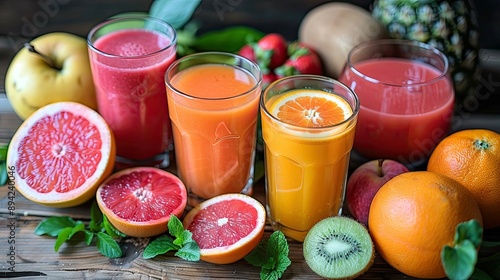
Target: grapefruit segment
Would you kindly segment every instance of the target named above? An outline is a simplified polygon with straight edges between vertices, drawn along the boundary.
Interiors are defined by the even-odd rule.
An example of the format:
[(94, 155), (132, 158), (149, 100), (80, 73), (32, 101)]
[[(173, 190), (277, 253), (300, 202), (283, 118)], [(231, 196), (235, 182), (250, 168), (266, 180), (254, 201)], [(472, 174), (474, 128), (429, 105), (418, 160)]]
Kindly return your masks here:
[(226, 264), (235, 262), (243, 258), (257, 246), (263, 237), (266, 215), (263, 205), (255, 199), (249, 196), (241, 194), (225, 194), (214, 197), (199, 204), (188, 212), (183, 221), (184, 227), (193, 233), (193, 238), (198, 244), (200, 248), (200, 258), (207, 262), (219, 264)]
[(103, 182), (99, 187), (97, 191), (96, 198), (99, 208), (112, 224), (119, 230), (128, 236), (137, 237), (148, 237), (157, 235), (166, 232), (168, 229), (167, 225), (171, 214), (175, 215), (180, 218), (186, 206), (187, 200), (187, 192), (185, 186), (179, 178), (169, 172), (153, 167), (133, 167), (118, 172), (112, 175)]
[(94, 110), (84, 105), (73, 102), (58, 102), (40, 108), (27, 119), (23, 123), (18, 129), (10, 142), (7, 159), (7, 164), (14, 168), (15, 185), (17, 190), (29, 200), (48, 206), (57, 207), (69, 207), (81, 204), (93, 197), (98, 186), (113, 170), (115, 159), (115, 144), (112, 132), (102, 117)]

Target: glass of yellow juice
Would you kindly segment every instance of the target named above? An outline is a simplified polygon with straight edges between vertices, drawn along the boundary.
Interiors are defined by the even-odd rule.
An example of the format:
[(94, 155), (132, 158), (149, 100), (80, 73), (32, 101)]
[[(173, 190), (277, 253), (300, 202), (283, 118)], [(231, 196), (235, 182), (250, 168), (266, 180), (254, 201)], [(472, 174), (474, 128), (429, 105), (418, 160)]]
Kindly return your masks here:
[(302, 242), (310, 228), (319, 221), (327, 217), (341, 214), (351, 150), (353, 143), (359, 108), (358, 98), (354, 92), (342, 83), (328, 77), (309, 75), (297, 75), (283, 78), (269, 85), (261, 96), (260, 107), (262, 130), (265, 147), (266, 207), (273, 229), (282, 231), (286, 236)]

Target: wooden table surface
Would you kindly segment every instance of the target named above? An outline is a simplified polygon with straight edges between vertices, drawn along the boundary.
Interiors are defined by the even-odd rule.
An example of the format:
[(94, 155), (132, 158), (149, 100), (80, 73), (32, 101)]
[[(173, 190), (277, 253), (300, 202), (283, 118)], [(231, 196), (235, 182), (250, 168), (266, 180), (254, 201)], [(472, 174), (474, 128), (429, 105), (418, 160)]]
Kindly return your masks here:
[[(109, 259), (99, 254), (95, 246), (86, 246), (82, 243), (63, 244), (58, 254), (53, 249), (55, 238), (34, 235), (34, 230), (38, 223), (48, 216), (67, 215), (77, 219), (88, 221), (90, 212), (90, 204), (64, 209), (56, 209), (44, 207), (28, 201), (18, 193), (14, 193), (15, 209), (12, 214), (8, 208), (9, 195), (7, 187), (3, 186), (0, 190), (0, 278), (21, 277), (28, 279), (45, 276), (49, 279), (63, 278), (68, 279), (210, 279), (224, 278), (229, 279), (259, 279), (259, 270), (242, 260), (230, 265), (216, 265), (203, 262), (190, 262), (168, 255), (160, 256), (148, 261), (142, 258), (142, 251), (148, 239), (126, 238), (120, 242), (125, 255), (118, 259)], [(60, 1), (59, 11), (71, 10), (78, 13), (61, 12), (51, 17), (49, 23), (36, 30), (38, 34), (55, 31), (69, 31), (84, 36), (93, 25), (107, 17), (123, 11), (125, 7), (129, 10), (146, 10), (149, 6), (148, 1)], [(500, 76), (495, 65), (493, 70), (488, 68), (483, 74), (484, 80), (481, 98), (476, 100), (478, 106), (470, 106), (456, 114), (453, 130), (468, 128), (488, 128), (500, 133)], [(14, 114), (4, 93), (4, 76), (10, 60), (17, 50), (12, 46), (12, 35), (0, 36), (0, 143), (8, 143), (21, 123), (20, 119)], [(271, 2), (281, 3), (288, 13), (281, 14), (277, 17), (267, 13), (258, 14), (262, 22), (253, 24), (267, 32), (276, 32), (275, 28), (279, 28), (292, 40), (298, 23), (308, 9), (327, 1), (323, 0), (314, 1), (290, 1), (290, 6), (281, 1), (255, 1), (261, 5)], [(23, 18), (30, 20), (40, 9), (36, 1), (20, 0), (0, 2), (1, 34), (19, 34), (22, 29)], [(218, 16), (210, 7), (215, 1), (204, 1), (204, 10), (196, 16), (211, 23), (213, 28), (219, 25), (230, 25), (239, 19), (245, 19), (254, 6), (247, 4), (253, 1), (228, 1), (232, 3), (239, 3), (239, 7), (234, 7), (237, 16), (228, 15), (224, 20), (218, 20)], [(301, 243), (289, 240), (291, 265), (284, 275), (282, 279), (319, 279), (316, 275), (309, 269), (303, 259)], [(390, 267), (378, 254), (374, 264), (360, 279), (411, 279)], [(8, 263), (11, 239), (15, 239), (15, 268), (11, 272), (12, 264)], [(262, 182), (258, 182), (254, 189), (256, 198), (264, 203), (264, 188)], [(485, 239), (500, 241), (500, 229), (485, 231)], [(272, 230), (268, 225), (264, 237), (268, 237)], [(354, 1), (364, 5), (371, 1)], [(12, 232), (10, 226), (12, 222), (16, 223)], [(360, 163), (354, 162), (353, 166)]]

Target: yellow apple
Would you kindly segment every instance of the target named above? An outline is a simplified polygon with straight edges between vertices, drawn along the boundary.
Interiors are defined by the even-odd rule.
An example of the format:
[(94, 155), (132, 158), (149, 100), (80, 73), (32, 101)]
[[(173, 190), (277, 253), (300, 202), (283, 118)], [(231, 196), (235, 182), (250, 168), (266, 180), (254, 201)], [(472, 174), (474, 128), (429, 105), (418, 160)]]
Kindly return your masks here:
[(54, 32), (45, 34), (33, 40), (17, 53), (9, 65), (5, 80), (5, 88), (7, 96), (15, 112), (21, 119), (25, 119), (40, 107), (59, 101), (72, 101), (81, 103), (96, 110), (97, 106), (86, 41), (83, 37), (63, 32)]

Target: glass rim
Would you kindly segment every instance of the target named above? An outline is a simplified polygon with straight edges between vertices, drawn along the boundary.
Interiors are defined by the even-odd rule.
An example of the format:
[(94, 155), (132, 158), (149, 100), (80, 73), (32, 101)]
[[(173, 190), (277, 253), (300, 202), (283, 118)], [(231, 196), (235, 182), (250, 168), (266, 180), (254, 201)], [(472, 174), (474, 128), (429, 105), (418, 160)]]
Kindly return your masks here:
[[(165, 73), (164, 80), (168, 88), (178, 94), (186, 98), (194, 100), (215, 101), (219, 101), (230, 100), (239, 98), (243, 96), (249, 95), (254, 92), (259, 88), (262, 83), (262, 74), (260, 68), (257, 63), (247, 58), (237, 54), (226, 52), (210, 51), (205, 52), (201, 52), (195, 53), (188, 55), (182, 57), (173, 62), (167, 69)], [(204, 97), (194, 96), (185, 92), (181, 91), (171, 84), (169, 77), (169, 73), (177, 66), (184, 62), (185, 60), (203, 56), (212, 56), (214, 55), (216, 56), (237, 58), (243, 60), (248, 63), (258, 71), (258, 77), (254, 77), (253, 73), (248, 73), (255, 78), (255, 83), (250, 89), (243, 92), (239, 94), (227, 97)], [(219, 62), (210, 62), (208, 60), (206, 64), (212, 64), (232, 66), (237, 66), (235, 65)], [(244, 69), (247, 71), (249, 69)], [(260, 94), (262, 95), (262, 91)]]
[[(372, 83), (396, 87), (403, 87), (420, 86), (435, 83), (445, 78), (449, 75), (449, 61), (446, 55), (439, 49), (429, 44), (422, 42), (413, 40), (401, 39), (378, 39), (363, 42), (352, 48), (348, 53), (346, 65), (353, 73), (362, 78), (367, 80)], [(437, 77), (420, 82), (409, 84), (394, 83), (381, 81), (365, 74), (358, 70), (352, 62), (352, 55), (356, 52), (364, 48), (377, 45), (382, 45), (405, 46), (414, 47), (429, 51), (437, 55), (443, 62), (443, 68), (442, 70), (432, 65), (431, 66), (440, 72), (440, 73)], [(386, 57), (390, 59), (390, 56)], [(428, 63), (422, 62), (428, 65)]]
[[(287, 76), (275, 81), (268, 85), (266, 89), (263, 92), (260, 99), (260, 106), (266, 115), (272, 119), (284, 125), (295, 129), (316, 131), (327, 130), (344, 125), (352, 121), (358, 115), (360, 108), (360, 104), (359, 99), (357, 95), (353, 90), (343, 83), (335, 79), (329, 77), (318, 75), (302, 74), (297, 75)], [(265, 103), (265, 97), (267, 92), (275, 85), (290, 80), (312, 80), (330, 83), (341, 87), (353, 96), (353, 101), (355, 102), (354, 107), (351, 104), (351, 102), (347, 101), (352, 110), (352, 114), (344, 120), (338, 123), (332, 125), (321, 127), (305, 127), (292, 124), (284, 122), (272, 114), (268, 109)], [(332, 90), (331, 94), (341, 95)], [(301, 89), (299, 88), (292, 88), (295, 89)]]
[[(177, 34), (175, 28), (167, 22), (154, 17), (147, 16), (133, 15), (128, 15), (121, 17), (113, 17), (106, 20), (96, 25), (92, 28), (87, 36), (87, 44), (91, 50), (103, 56), (111, 58), (130, 59), (141, 59), (153, 56), (157, 54), (169, 49), (176, 45), (177, 38)], [(92, 42), (92, 38), (97, 32), (100, 29), (107, 25), (123, 21), (133, 21), (131, 20), (137, 21), (138, 20), (149, 21), (153, 21), (162, 25), (172, 32), (173, 35), (169, 44), (166, 46), (156, 51), (147, 54), (131, 56), (124, 56), (108, 53), (101, 50), (95, 47), (94, 42)], [(143, 29), (141, 28), (130, 28), (133, 29)], [(120, 30), (126, 30), (124, 29), (117, 29)], [(153, 30), (157, 32), (161, 31)], [(160, 32), (163, 34), (165, 32)]]

